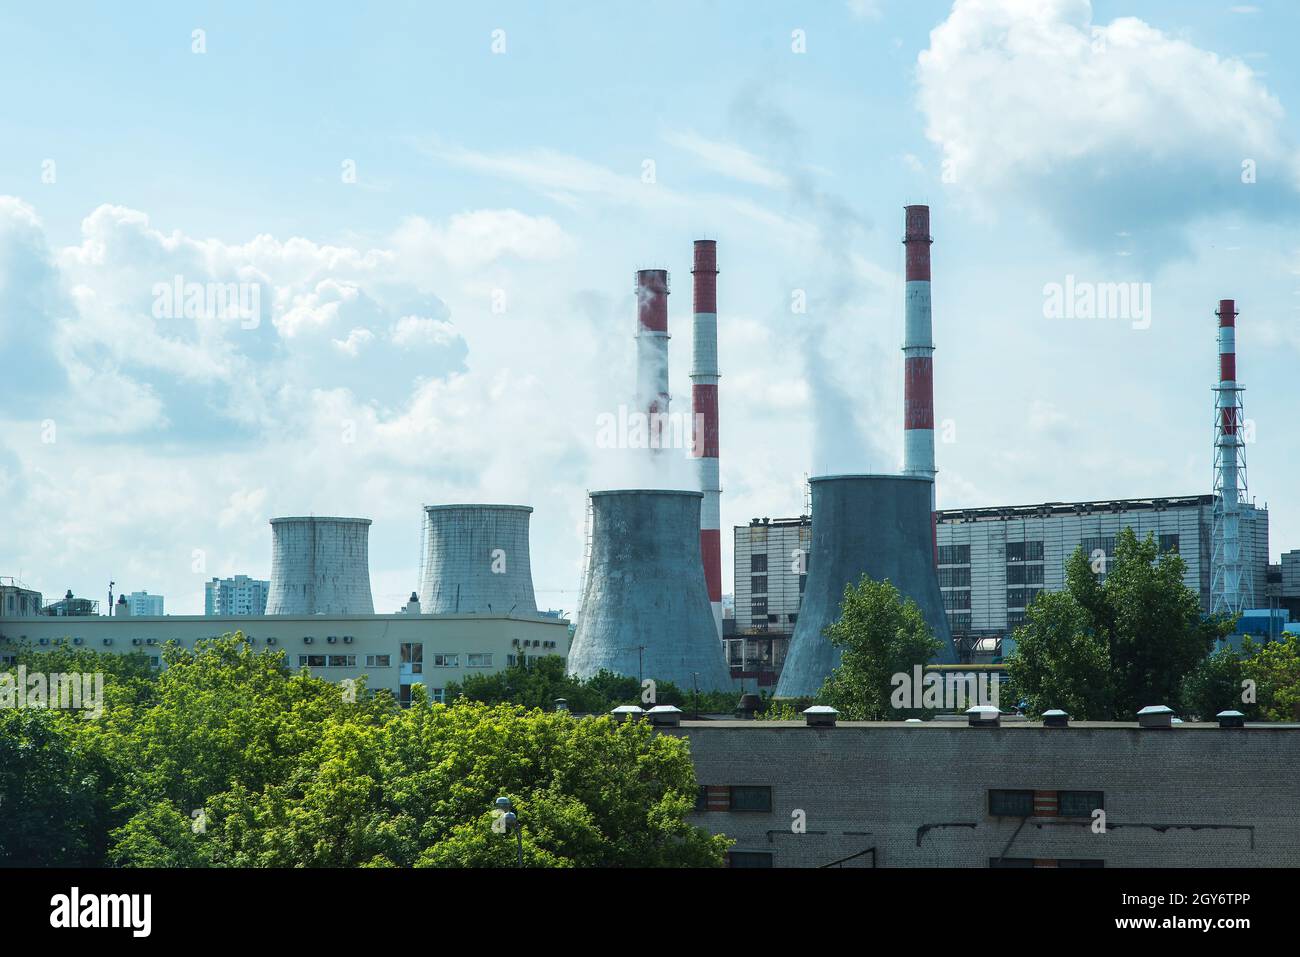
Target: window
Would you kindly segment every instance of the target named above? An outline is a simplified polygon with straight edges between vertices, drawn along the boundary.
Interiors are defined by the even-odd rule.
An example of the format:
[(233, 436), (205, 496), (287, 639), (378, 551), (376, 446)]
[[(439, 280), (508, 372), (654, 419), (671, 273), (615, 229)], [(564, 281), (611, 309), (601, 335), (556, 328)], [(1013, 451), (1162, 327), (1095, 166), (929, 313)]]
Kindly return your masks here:
[(942, 592), (943, 597), (944, 607), (947, 610), (962, 609), (971, 609), (971, 592), (968, 590), (954, 590)]
[(328, 667), (356, 667), (356, 655), (347, 654), (345, 655), (328, 655)]
[(1099, 791), (1059, 791), (1058, 796), (1059, 809), (1058, 813), (1060, 817), (1083, 818), (1091, 818), (1094, 810), (1104, 808), (1104, 793)]
[(366, 663), (367, 667), (391, 667), (390, 660), (391, 656), (387, 654), (375, 654), (366, 656)]
[(326, 655), (315, 655), (299, 654), (299, 667), (326, 667)]
[(1033, 813), (1034, 803), (1034, 792), (1030, 790), (989, 790), (988, 795), (989, 816), (1028, 817)]
[(445, 703), (445, 688), (429, 688), (429, 701), (437, 703)]
[(1033, 868), (1035, 865), (1034, 859), (1026, 858), (989, 858), (989, 868)]
[(1008, 607), (1013, 608), (1027, 608), (1042, 589), (1030, 588), (1017, 588), (1015, 589), (1008, 589), (1006, 593), (1006, 602)]
[(433, 655), (433, 666), (441, 668), (450, 668), (459, 667), (459, 654), (454, 654), (442, 653)]
[(766, 786), (731, 786), (730, 791), (730, 799), (729, 810), (734, 811), (757, 812), (772, 812), (772, 801), (771, 788)]
[(945, 567), (939, 569), (939, 583), (941, 587), (971, 587), (971, 569), (967, 567)]
[(1161, 553), (1170, 552), (1179, 553), (1180, 538), (1178, 534), (1161, 534), (1159, 537), (1159, 550)]
[(970, 544), (939, 546), (939, 565), (970, 565)]
[(751, 593), (767, 593), (768, 580), (766, 575), (751, 575)]
[(1019, 562), (1042, 562), (1044, 554), (1042, 541), (1026, 541), (1024, 542), (1009, 542), (1006, 547), (1006, 560), (1008, 564)]
[(767, 598), (759, 598), (751, 599), (751, 617), (758, 618), (765, 618), (767, 614)]
[(492, 653), (471, 653), (467, 655), (467, 667), (474, 668), (486, 668), (492, 666)]
[(765, 554), (755, 554), (751, 556), (751, 573), (766, 573), (768, 570), (768, 556)]
[(1007, 615), (1007, 628), (1015, 628), (1024, 624), (1027, 619), (1025, 611), (1009, 611)]
[(1006, 579), (1008, 585), (1017, 584), (1042, 584), (1044, 580), (1043, 575), (1043, 566), (1039, 564), (1013, 564), (1006, 567)]
[(695, 802), (694, 811), (699, 812), (707, 811), (708, 807), (708, 789), (707, 785), (698, 785)]
[(954, 631), (964, 631), (969, 630), (972, 626), (972, 617), (970, 613), (966, 612), (949, 612), (948, 615), (950, 626)]
[(801, 598), (805, 591), (807, 578), (807, 574), (805, 573), (800, 575), (798, 580), (799, 594)]
[(732, 868), (773, 868), (773, 854), (769, 852), (732, 851), (728, 853), (728, 866)]
[(422, 674), (422, 663), (423, 647), (422, 643), (400, 643), (400, 663), (412, 674)]

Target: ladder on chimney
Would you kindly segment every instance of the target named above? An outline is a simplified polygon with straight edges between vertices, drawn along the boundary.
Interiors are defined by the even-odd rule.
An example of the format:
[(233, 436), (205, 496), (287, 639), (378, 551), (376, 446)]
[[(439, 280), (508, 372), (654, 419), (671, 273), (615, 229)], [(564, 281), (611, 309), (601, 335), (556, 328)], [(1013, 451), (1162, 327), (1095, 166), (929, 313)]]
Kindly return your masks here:
[(586, 490), (585, 498), (584, 547), (582, 564), (576, 608), (578, 613), (580, 613), (586, 590), (590, 567), (592, 544), (593, 507), (590, 491)]

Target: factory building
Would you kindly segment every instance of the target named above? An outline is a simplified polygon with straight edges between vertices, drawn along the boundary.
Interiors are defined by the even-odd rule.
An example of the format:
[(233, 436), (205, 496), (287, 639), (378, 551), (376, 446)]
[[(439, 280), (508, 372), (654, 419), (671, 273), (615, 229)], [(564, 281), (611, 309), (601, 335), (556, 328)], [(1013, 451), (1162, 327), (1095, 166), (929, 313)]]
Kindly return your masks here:
[(78, 617), (21, 617), (0, 619), (0, 666), (10, 665), (20, 648), (47, 649), (66, 638), (76, 647), (103, 652), (147, 654), (155, 665), (161, 664), (162, 647), (170, 640), (191, 649), (198, 640), (242, 631), (256, 650), (284, 651), (289, 668), (305, 667), (316, 676), (334, 681), (366, 677), (366, 687), (390, 690), (401, 701), (409, 701), (411, 686), (423, 683), (433, 700), (443, 700), (446, 686), (474, 674), (487, 674), (550, 655), (568, 656), (568, 621), (532, 614), (509, 617), (502, 614), (420, 614), (418, 601), (412, 601), (405, 613), (382, 615), (266, 615), (219, 618), (204, 616), (135, 617), (130, 615)]
[[(939, 581), (948, 622), (962, 658), (987, 657), (996, 652), (996, 640), (1023, 623), (1027, 605), (1040, 590), (1063, 590), (1065, 561), (1081, 546), (1090, 559), (1111, 560), (1118, 529), (1130, 526), (1141, 539), (1151, 532), (1161, 550), (1176, 550), (1186, 563), (1185, 584), (1200, 596), (1203, 610), (1211, 611), (1214, 495), (1176, 497), (943, 510), (936, 513)], [(791, 560), (812, 541), (813, 518), (793, 519), (755, 519), (747, 526), (735, 526), (735, 560), (736, 632), (728, 642), (728, 660), (734, 671), (742, 659), (752, 674), (770, 659), (778, 673), (784, 661), (784, 652), (798, 615), (809, 566)], [(1292, 618), (1300, 619), (1300, 549), (1285, 553), (1279, 566), (1268, 566), (1268, 511), (1264, 508), (1243, 503), (1240, 517), (1245, 571), (1256, 594), (1265, 595), (1269, 567), (1275, 568), (1277, 605), (1290, 609)]]
[(1294, 549), (1281, 554), (1279, 563), (1268, 566), (1268, 582), (1266, 594), (1268, 607), (1278, 608), (1287, 611), (1291, 619), (1300, 620), (1300, 549)]
[[(1027, 506), (940, 510), (937, 514), (938, 563), (945, 610), (954, 634), (962, 636), (968, 652), (981, 637), (1005, 634), (1024, 622), (1026, 607), (1041, 590), (1061, 591), (1065, 584), (1065, 563), (1080, 546), (1101, 572), (1113, 557), (1116, 537), (1121, 528), (1131, 528), (1141, 540), (1151, 533), (1161, 551), (1177, 551), (1186, 564), (1184, 584), (1200, 596), (1203, 611), (1211, 612), (1212, 565), (1215, 495), (1046, 504)], [(1240, 514), (1243, 566), (1257, 594), (1264, 595), (1268, 563), (1268, 515), (1266, 509), (1242, 503)]]
[(245, 575), (236, 575), (229, 578), (214, 578), (205, 584), (205, 616), (228, 617), (256, 616), (265, 614), (270, 587), (270, 580), (258, 580)]
[(811, 549), (812, 533), (811, 520), (807, 515), (796, 518), (755, 518), (747, 525), (734, 527), (734, 631), (727, 639), (727, 658), (733, 677), (752, 679), (761, 687), (774, 685), (783, 665), (798, 614), (807, 578), (807, 558)]
[(1300, 867), (1300, 820), (1292, 811), (1300, 801), (1300, 724), (1254, 724), (1232, 728), (1200, 723), (1170, 724), (1158, 714), (1147, 728), (1132, 722), (1066, 722), (1065, 728), (1003, 718), (993, 726), (970, 726), (964, 718), (918, 722), (843, 722), (827, 727), (807, 727), (803, 721), (683, 721), (660, 732), (687, 738), (700, 790), (691, 823), (735, 840), (728, 857), (731, 867)]

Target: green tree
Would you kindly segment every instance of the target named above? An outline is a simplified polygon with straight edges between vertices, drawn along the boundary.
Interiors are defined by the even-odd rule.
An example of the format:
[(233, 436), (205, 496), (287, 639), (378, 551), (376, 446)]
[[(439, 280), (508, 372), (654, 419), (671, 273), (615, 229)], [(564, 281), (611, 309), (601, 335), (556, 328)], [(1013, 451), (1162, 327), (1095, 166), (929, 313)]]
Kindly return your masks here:
[(1050, 707), (1063, 708), (1079, 719), (1130, 719), (1144, 705), (1181, 702), (1185, 676), (1197, 669), (1217, 640), (1231, 631), (1231, 621), (1203, 616), (1198, 595), (1184, 585), (1185, 563), (1176, 552), (1159, 553), (1151, 534), (1140, 542), (1132, 530), (1124, 527), (1116, 538), (1115, 554), (1108, 567), (1096, 568), (1080, 547), (1066, 563), (1066, 590), (1060, 593), (1039, 593), (1028, 612), (1026, 623), (1015, 631), (1016, 648), (1005, 660), (1011, 690), (1034, 715)]
[(891, 707), (892, 676), (901, 673), (910, 675), (914, 665), (927, 663), (942, 648), (913, 600), (905, 600), (889, 580), (876, 582), (864, 574), (858, 584), (846, 586), (838, 619), (825, 629), (825, 634), (834, 645), (842, 650), (841, 663), (826, 680), (817, 698), (838, 709), (846, 720), (881, 720), (919, 714), (919, 708), (902, 713)]
[(1300, 637), (1285, 632), (1279, 640), (1258, 644), (1247, 636), (1242, 643), (1243, 655), (1241, 666), (1242, 679), (1253, 681), (1259, 714), (1266, 720), (1290, 722), (1300, 720)]
[(1213, 721), (1219, 712), (1225, 710), (1238, 710), (1252, 718), (1259, 716), (1257, 704), (1243, 701), (1243, 669), (1241, 656), (1231, 647), (1226, 645), (1201, 661), (1183, 680), (1180, 699), (1184, 713), (1203, 721)]
[[(1088, 613), (1071, 592), (1041, 593), (1027, 610), (1026, 623), (1015, 631), (1016, 649), (1004, 662), (1009, 683), (999, 691), (1003, 706), (1023, 702), (1027, 712), (1037, 715), (1048, 709), (1060, 708), (1079, 720), (1109, 719), (1114, 711), (1109, 649), (1102, 637), (1092, 630)], [(1072, 565), (1081, 555), (1077, 552)]]

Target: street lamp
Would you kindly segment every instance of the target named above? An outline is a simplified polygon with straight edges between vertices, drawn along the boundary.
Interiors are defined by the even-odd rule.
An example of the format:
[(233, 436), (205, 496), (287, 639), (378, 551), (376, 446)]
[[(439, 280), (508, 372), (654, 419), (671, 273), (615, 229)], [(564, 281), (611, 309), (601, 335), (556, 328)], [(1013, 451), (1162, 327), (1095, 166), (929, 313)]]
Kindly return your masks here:
[(517, 865), (520, 869), (523, 865), (522, 827), (518, 821), (518, 817), (512, 809), (512, 803), (508, 797), (500, 796), (495, 801), (495, 807), (501, 812), (500, 817), (507, 833), (512, 830), (516, 833), (517, 841)]

